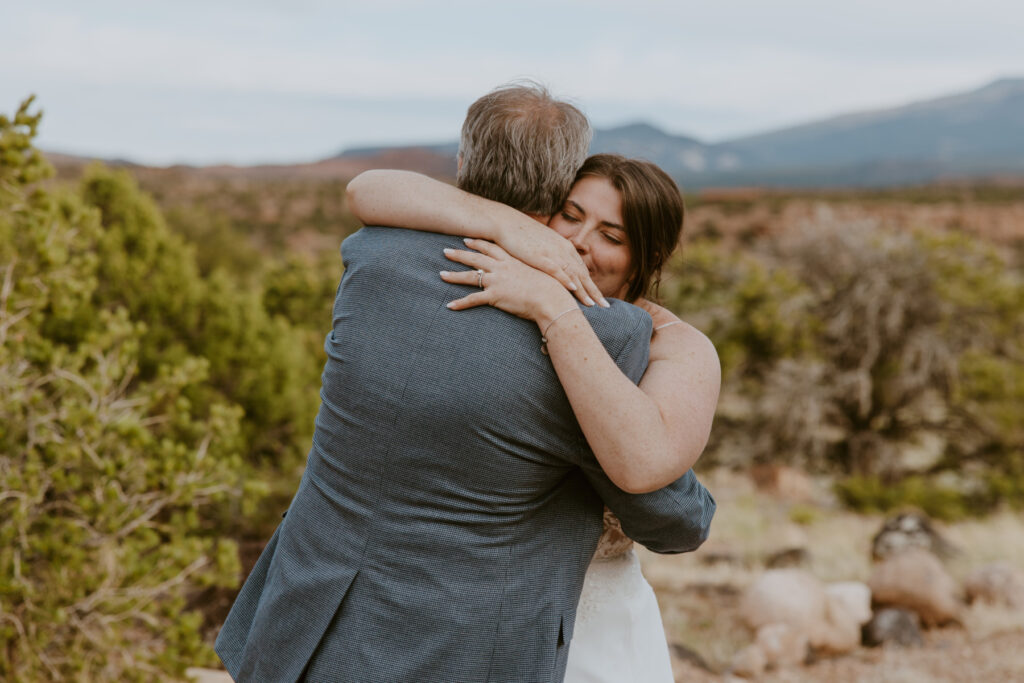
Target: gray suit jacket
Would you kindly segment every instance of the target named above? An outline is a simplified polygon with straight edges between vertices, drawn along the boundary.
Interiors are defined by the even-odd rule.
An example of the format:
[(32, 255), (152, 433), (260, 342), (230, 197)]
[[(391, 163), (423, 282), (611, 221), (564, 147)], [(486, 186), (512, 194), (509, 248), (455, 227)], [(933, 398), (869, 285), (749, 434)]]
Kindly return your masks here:
[[(216, 650), (236, 680), (380, 682), (561, 681), (583, 578), (602, 528), (602, 500), (618, 515), (627, 535), (658, 552), (692, 551), (706, 538), (715, 502), (690, 472), (668, 488), (646, 495), (626, 495), (609, 481), (590, 452), (548, 358), (540, 353), (537, 326), (487, 306), (454, 313), (444, 306), (472, 289), (442, 282), (437, 271), (451, 267), (441, 249), (463, 246), (458, 238), (389, 228), (365, 228), (343, 242), (345, 272), (335, 303), (315, 432), (305, 474), (287, 513), (243, 587), (216, 642)], [(640, 309), (615, 300), (611, 309), (588, 309), (584, 313), (620, 368), (636, 382), (645, 370), (651, 332), (651, 318)]]

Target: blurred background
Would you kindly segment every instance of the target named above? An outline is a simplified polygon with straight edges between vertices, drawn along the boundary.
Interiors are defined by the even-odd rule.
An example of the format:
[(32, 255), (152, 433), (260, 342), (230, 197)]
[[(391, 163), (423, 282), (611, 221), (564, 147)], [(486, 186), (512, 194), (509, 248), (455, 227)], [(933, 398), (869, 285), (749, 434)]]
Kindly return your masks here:
[[(285, 510), (302, 471), (317, 408), (322, 346), (341, 269), (338, 244), (359, 226), (343, 201), (346, 181), (368, 168), (405, 168), (452, 180), (459, 127), (469, 103), (498, 84), (529, 77), (581, 106), (596, 127), (592, 150), (650, 159), (677, 178), (688, 206), (684, 240), (663, 276), (660, 301), (711, 337), (723, 361), (724, 385), (712, 441), (696, 469), (720, 502), (711, 541), (691, 556), (641, 558), (661, 603), (680, 680), (713, 680), (742, 669), (758, 633), (740, 603), (766, 572), (792, 566), (822, 582), (858, 581), (874, 588), (887, 559), (876, 537), (896, 513), (912, 514), (932, 534), (904, 534), (933, 555), (950, 589), (943, 618), (904, 603), (927, 626), (916, 649), (816, 648), (813, 664), (768, 662), (767, 680), (876, 680), (895, 667), (911, 680), (1012, 680), (1024, 667), (1024, 226), (1024, 9), (1010, 1), (811, 3), (531, 2), (502, 6), (465, 2), (195, 2), (12, 3), (0, 19), (0, 366), (0, 678), (7, 680), (183, 680), (189, 667), (218, 665), (210, 647), (238, 587)], [(978, 575), (1009, 589), (979, 598)]]

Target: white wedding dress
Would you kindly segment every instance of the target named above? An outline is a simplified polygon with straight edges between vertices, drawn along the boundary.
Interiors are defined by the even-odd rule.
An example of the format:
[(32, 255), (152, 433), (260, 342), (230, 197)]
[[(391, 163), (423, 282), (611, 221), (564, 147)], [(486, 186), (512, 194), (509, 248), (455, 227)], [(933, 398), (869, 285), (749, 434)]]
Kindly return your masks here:
[(605, 514), (605, 530), (587, 572), (578, 607), (564, 683), (672, 683), (673, 679), (667, 642), (655, 594), (643, 576), (638, 558), (632, 548), (632, 542), (622, 532), (617, 519), (606, 509)]

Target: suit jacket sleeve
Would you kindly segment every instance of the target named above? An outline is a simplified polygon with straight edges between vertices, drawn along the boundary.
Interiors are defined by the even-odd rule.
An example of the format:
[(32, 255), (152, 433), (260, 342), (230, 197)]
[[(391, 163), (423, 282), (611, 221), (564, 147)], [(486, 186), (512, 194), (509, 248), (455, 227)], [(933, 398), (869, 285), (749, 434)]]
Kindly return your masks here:
[[(616, 486), (605, 474), (589, 447), (583, 443), (579, 463), (586, 477), (608, 507), (619, 518), (624, 534), (653, 551), (661, 553), (680, 553), (694, 550), (707, 539), (711, 521), (716, 508), (714, 499), (691, 471), (665, 488), (645, 494), (628, 494)], [(615, 357), (616, 364), (634, 383), (638, 383), (647, 365), (651, 328), (649, 323), (630, 335)]]

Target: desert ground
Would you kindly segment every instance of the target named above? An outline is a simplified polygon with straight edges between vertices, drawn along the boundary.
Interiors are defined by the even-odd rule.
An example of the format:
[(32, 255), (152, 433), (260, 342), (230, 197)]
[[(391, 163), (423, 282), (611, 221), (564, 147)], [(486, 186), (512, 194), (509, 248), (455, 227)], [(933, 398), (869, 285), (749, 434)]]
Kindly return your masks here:
[[(719, 504), (710, 539), (695, 554), (663, 557), (640, 549), (645, 574), (657, 593), (669, 642), (673, 647), (676, 681), (702, 682), (738, 680), (729, 671), (731, 660), (753, 638), (740, 619), (738, 606), (743, 589), (765, 570), (766, 561), (776, 552), (801, 547), (807, 551), (805, 568), (824, 581), (867, 581), (871, 571), (871, 541), (885, 517), (855, 514), (841, 509), (832, 498), (826, 483), (807, 479), (808, 486), (789, 491), (760, 491), (747, 476), (722, 472), (705, 477)], [(862, 647), (849, 654), (816, 660), (806, 665), (771, 670), (756, 680), (774, 683), (815, 681), (912, 683), (1024, 681), (1024, 611), (978, 604), (965, 608), (962, 625), (925, 630), (922, 647), (906, 648), (887, 645), (875, 648)], [(936, 526), (958, 550), (944, 563), (950, 574), (960, 581), (975, 567), (1002, 561), (1024, 570), (1024, 518), (1008, 510), (986, 518)], [(685, 653), (697, 654), (689, 660)]]
[[(754, 638), (740, 618), (739, 602), (744, 589), (765, 570), (773, 554), (803, 548), (801, 566), (823, 581), (867, 581), (871, 571), (871, 543), (885, 516), (856, 514), (843, 509), (833, 498), (827, 482), (807, 477), (768, 490), (755, 484), (751, 477), (722, 470), (702, 476), (719, 503), (710, 538), (696, 553), (666, 557), (638, 548), (644, 572), (657, 594), (672, 654), (677, 683), (734, 682), (744, 680), (729, 671), (734, 656)], [(814, 659), (805, 664), (771, 669), (756, 679), (768, 683), (798, 683), (824, 681), (832, 683), (998, 683), (1024, 680), (1024, 611), (979, 604), (964, 607), (963, 624), (924, 630), (922, 647), (861, 647), (848, 654)], [(943, 563), (954, 578), (961, 581), (973, 568), (1002, 561), (1024, 571), (1024, 518), (1006, 510), (989, 517), (935, 526), (956, 549)], [(189, 671), (199, 683), (224, 683), (231, 679), (223, 672), (197, 668)]]

